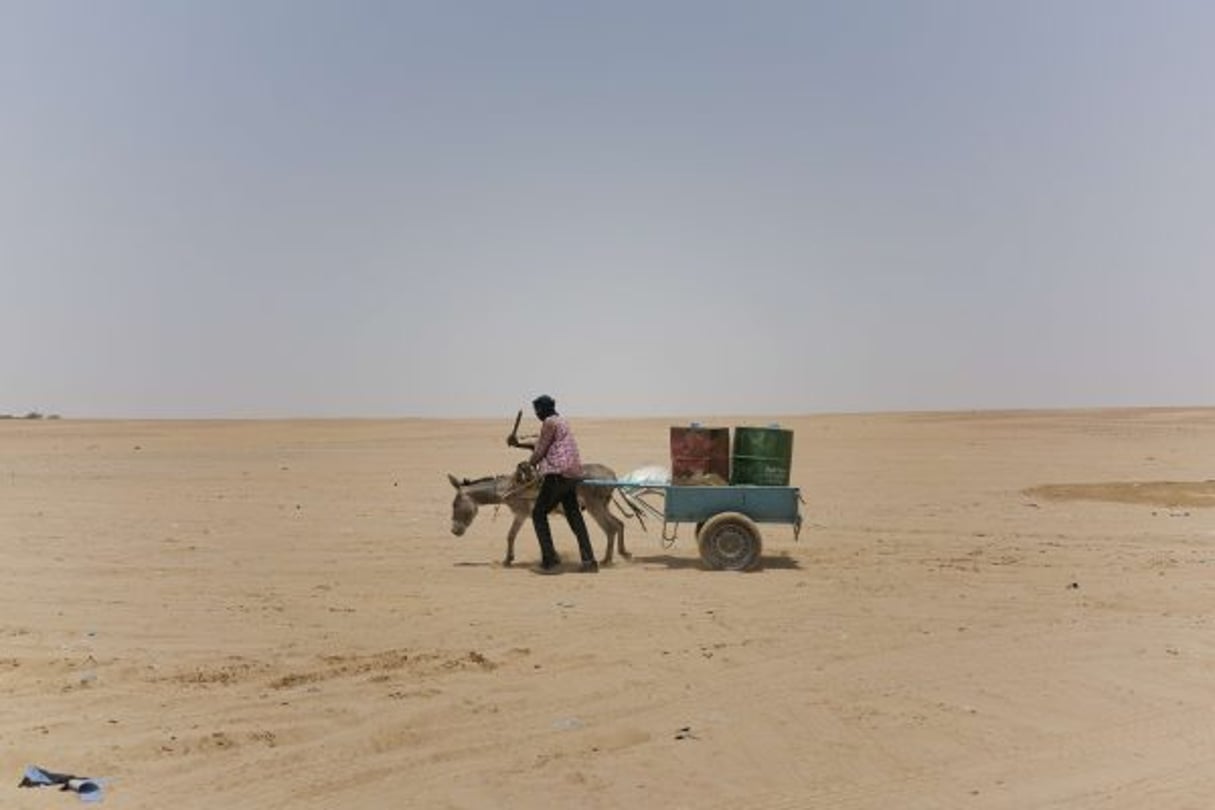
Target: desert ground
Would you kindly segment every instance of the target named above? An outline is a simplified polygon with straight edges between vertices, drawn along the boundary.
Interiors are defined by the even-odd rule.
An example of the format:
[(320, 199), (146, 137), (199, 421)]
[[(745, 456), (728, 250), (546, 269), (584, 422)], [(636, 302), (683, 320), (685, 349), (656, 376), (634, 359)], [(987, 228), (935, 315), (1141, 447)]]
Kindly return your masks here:
[[(718, 427), (777, 422), (795, 431), (793, 481), (806, 499), (800, 540), (787, 525), (765, 526), (762, 567), (746, 573), (705, 570), (686, 524), (672, 544), (630, 522), (626, 542), (633, 555), (591, 575), (536, 576), (536, 536), (525, 526), (514, 567), (501, 566), (509, 515), (484, 508), (462, 538), (448, 531), (454, 490), (447, 479), (510, 471), (523, 455), (503, 444), (510, 420), (154, 421), (2, 420), (0, 436), (0, 808), (77, 807), (74, 794), (16, 787), (27, 765), (105, 780), (104, 807), (186, 810), (420, 808), (1126, 808), (1213, 808), (1215, 791), (1215, 409), (1154, 409), (710, 418), (703, 414), (652, 420), (571, 419), (586, 458), (624, 471), (667, 462), (668, 428), (695, 419)], [(576, 559), (573, 538), (560, 516), (553, 523), (559, 551)]]

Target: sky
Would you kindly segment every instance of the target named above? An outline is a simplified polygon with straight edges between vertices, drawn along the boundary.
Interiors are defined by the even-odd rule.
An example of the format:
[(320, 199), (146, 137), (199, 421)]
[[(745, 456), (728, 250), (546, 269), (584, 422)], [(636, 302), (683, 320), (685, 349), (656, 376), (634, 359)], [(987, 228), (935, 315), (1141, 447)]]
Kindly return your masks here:
[(367, 0), (0, 0), (0, 413), (119, 418), (510, 417), (539, 393), (551, 393), (567, 416), (651, 416), (1215, 404), (1215, 47), (1215, 5), (1203, 0), (846, 0), (828, 1)]

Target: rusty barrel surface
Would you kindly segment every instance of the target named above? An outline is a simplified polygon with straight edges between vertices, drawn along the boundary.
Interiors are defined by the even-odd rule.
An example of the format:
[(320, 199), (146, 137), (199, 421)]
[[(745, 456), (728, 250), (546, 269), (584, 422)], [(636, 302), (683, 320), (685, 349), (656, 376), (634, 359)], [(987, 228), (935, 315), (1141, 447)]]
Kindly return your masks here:
[(706, 483), (715, 478), (720, 479), (719, 483), (727, 483), (730, 479), (730, 428), (705, 427), (694, 424), (686, 427), (671, 426), (670, 431), (671, 482), (677, 485), (684, 483)]

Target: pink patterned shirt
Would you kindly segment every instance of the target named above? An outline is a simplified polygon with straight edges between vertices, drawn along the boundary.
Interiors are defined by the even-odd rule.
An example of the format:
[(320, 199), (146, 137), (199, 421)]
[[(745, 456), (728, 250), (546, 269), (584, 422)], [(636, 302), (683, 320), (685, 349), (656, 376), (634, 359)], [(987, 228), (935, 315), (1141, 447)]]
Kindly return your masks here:
[(539, 438), (531, 457), (531, 462), (536, 465), (541, 475), (558, 474), (568, 478), (580, 478), (583, 473), (578, 447), (572, 432), (565, 418), (554, 414), (543, 421)]

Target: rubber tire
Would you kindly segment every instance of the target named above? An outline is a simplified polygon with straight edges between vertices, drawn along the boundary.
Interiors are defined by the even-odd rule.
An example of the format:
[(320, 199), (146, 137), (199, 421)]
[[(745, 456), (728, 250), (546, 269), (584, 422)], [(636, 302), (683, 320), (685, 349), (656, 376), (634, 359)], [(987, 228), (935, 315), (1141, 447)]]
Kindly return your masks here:
[(701, 558), (710, 569), (744, 571), (753, 568), (759, 563), (762, 550), (762, 540), (760, 532), (755, 523), (743, 514), (734, 512), (722, 512), (708, 519), (698, 532), (697, 538)]

